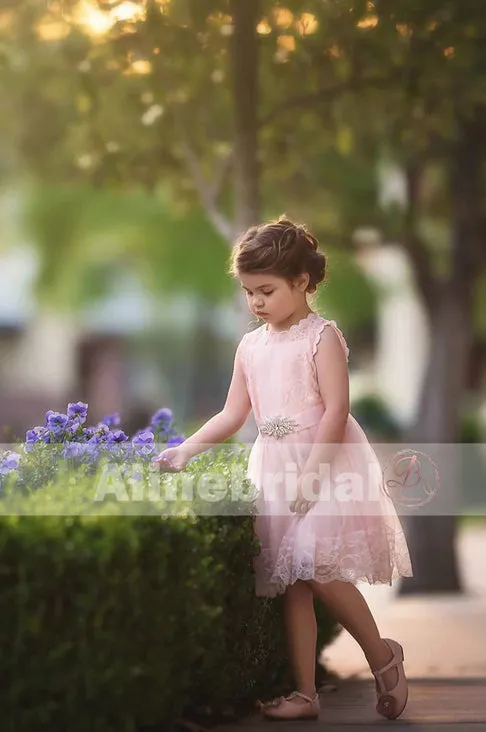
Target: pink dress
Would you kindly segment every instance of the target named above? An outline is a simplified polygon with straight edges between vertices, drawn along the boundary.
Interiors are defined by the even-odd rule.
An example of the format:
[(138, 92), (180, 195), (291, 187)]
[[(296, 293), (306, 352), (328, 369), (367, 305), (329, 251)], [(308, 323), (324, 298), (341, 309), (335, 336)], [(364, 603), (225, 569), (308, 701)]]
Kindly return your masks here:
[(254, 530), (262, 548), (254, 564), (257, 596), (275, 596), (298, 579), (328, 582), (337, 579), (354, 583), (366, 580), (371, 584), (391, 584), (393, 579), (413, 574), (406, 540), (393, 503), (382, 487), (382, 470), (376, 455), (365, 434), (353, 416), (349, 415), (343, 440), (332, 462), (330, 471), (317, 484), (328, 489), (306, 514), (299, 516), (288, 510), (292, 497), (276, 476), (298, 475), (303, 471), (315, 438), (319, 422), (325, 411), (318, 384), (314, 357), (321, 334), (326, 327), (335, 328), (347, 357), (349, 352), (344, 337), (334, 321), (327, 320), (314, 311), (285, 331), (275, 332), (268, 329), (266, 324), (244, 335), (235, 354), (241, 360), (254, 417), (260, 431), (250, 451), (247, 474), (257, 490)]

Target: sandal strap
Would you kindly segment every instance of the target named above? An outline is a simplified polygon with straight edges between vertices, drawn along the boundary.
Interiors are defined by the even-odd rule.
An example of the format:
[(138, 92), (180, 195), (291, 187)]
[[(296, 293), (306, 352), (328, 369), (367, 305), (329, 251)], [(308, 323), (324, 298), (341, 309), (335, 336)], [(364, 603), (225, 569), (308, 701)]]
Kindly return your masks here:
[(310, 697), (298, 691), (293, 691), (289, 696), (285, 697), (288, 700), (297, 696), (305, 700), (310, 703), (314, 702), (318, 696), (316, 692), (313, 698)]
[(371, 672), (375, 675), (379, 674), (380, 675), (382, 674), (391, 668), (397, 665), (402, 662), (394, 657), (391, 661), (382, 668), (380, 669), (374, 670)]
[(381, 694), (389, 694), (393, 692), (396, 686), (391, 690), (387, 690), (381, 675), (388, 670), (403, 663), (403, 659), (401, 656), (400, 649), (396, 651), (388, 644), (392, 651), (393, 655), (392, 659), (384, 666), (380, 669), (371, 670), (379, 686)]
[(391, 651), (392, 651), (393, 655), (392, 659), (384, 666), (380, 669), (376, 669), (371, 672), (375, 675), (378, 674), (382, 674), (391, 668), (400, 664), (402, 660), (396, 652), (389, 646)]

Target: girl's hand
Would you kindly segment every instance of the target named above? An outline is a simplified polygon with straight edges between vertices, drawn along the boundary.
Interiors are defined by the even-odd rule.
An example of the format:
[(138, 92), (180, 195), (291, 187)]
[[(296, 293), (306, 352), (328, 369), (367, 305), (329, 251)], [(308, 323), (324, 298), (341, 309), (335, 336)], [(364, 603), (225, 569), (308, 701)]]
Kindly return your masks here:
[(157, 457), (152, 460), (153, 465), (166, 472), (179, 472), (185, 468), (190, 458), (181, 446), (167, 448), (160, 453)]
[(297, 489), (297, 494), (295, 500), (290, 503), (289, 508), (290, 511), (298, 515), (305, 515), (312, 507), (318, 499), (317, 495), (310, 498), (304, 497), (302, 490), (301, 480), (299, 478)]

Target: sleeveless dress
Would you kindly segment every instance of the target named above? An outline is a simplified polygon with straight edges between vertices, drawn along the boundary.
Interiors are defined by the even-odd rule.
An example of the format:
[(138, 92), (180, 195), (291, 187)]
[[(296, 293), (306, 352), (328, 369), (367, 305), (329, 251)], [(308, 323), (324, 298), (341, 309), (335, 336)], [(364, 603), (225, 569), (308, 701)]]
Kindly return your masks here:
[(246, 475), (257, 488), (254, 530), (260, 544), (260, 552), (254, 561), (256, 595), (274, 597), (298, 579), (328, 582), (336, 579), (355, 583), (366, 580), (371, 584), (391, 584), (394, 578), (413, 575), (407, 543), (392, 500), (382, 488), (382, 471), (377, 456), (357, 421), (349, 413), (343, 439), (331, 463), (330, 471), (317, 484), (327, 490), (305, 515), (297, 515), (288, 510), (292, 498), (275, 476), (299, 475), (304, 469), (325, 409), (319, 388), (314, 358), (321, 335), (326, 327), (332, 327), (338, 335), (348, 361), (349, 351), (344, 338), (335, 321), (326, 319), (316, 312), (312, 312), (285, 331), (270, 331), (266, 324), (244, 335), (234, 356), (240, 360), (259, 433), (250, 451)]

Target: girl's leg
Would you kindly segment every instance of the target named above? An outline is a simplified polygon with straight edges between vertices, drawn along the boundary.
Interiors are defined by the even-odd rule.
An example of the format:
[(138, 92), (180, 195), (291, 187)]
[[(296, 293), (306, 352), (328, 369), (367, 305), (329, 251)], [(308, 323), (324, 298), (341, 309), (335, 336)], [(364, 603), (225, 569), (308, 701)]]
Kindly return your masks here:
[[(290, 656), (294, 673), (296, 685), (296, 690), (308, 696), (314, 697), (315, 691), (315, 678), (317, 631), (317, 626), (314, 608), (313, 589), (305, 582), (298, 580), (286, 588), (284, 599), (284, 613), (287, 632)], [(295, 703), (303, 702), (299, 697), (295, 697)]]
[[(361, 647), (371, 669), (379, 669), (386, 665), (392, 658), (391, 650), (382, 639), (370, 609), (365, 599), (356, 586), (349, 582), (337, 580), (326, 583), (320, 583), (312, 579), (309, 583), (317, 597), (322, 601), (340, 624), (354, 637)], [(398, 674), (396, 666), (383, 673), (383, 680), (387, 689), (392, 689), (398, 681)]]

